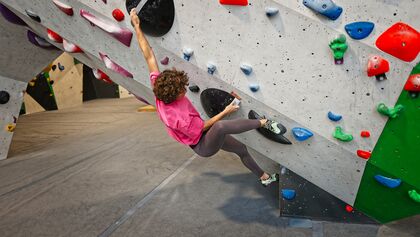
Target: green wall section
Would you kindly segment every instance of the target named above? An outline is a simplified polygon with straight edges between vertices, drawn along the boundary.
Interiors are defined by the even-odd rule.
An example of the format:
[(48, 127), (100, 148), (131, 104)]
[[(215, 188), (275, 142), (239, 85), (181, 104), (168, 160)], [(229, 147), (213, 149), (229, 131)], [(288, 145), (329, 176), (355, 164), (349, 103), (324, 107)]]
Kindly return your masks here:
[[(366, 166), (356, 199), (355, 208), (374, 218), (383, 223), (408, 217), (413, 215), (420, 214), (420, 203), (415, 202), (409, 198), (408, 191), (414, 189), (420, 192), (420, 97), (415, 99), (411, 98), (407, 92), (403, 90), (396, 104), (401, 104), (405, 107), (403, 113), (397, 119), (389, 119), (378, 141)], [(399, 187), (392, 189), (382, 186), (374, 180), (374, 176), (378, 174), (393, 178), (398, 178), (402, 179), (402, 183)], [(416, 74), (420, 73), (420, 62), (413, 70), (410, 74)]]

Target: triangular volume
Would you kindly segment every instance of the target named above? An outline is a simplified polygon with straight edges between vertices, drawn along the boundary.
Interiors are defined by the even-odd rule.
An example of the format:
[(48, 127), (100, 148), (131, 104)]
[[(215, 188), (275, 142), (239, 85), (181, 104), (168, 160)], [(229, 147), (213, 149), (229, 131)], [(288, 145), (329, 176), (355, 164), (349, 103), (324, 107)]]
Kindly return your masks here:
[(227, 5), (234, 5), (247, 6), (248, 4), (248, 0), (219, 0), (220, 4)]
[(380, 35), (376, 42), (376, 46), (383, 51), (396, 57), (404, 61), (409, 62), (413, 61), (417, 56), (420, 51), (420, 33), (413, 28), (406, 24), (402, 22), (398, 22), (392, 26), (387, 30)]

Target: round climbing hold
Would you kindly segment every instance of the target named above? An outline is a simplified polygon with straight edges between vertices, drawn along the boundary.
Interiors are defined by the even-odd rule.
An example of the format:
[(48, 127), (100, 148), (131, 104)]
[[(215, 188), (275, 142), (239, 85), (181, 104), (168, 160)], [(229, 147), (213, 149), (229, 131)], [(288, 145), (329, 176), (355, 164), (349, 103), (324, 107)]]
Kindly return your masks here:
[(353, 212), (354, 208), (350, 205), (347, 204), (345, 208), (346, 211), (350, 213)]
[(26, 9), (25, 12), (31, 19), (35, 21), (40, 23), (41, 22), (41, 18), (34, 12), (30, 10)]
[(189, 90), (192, 92), (197, 93), (201, 90), (200, 89), (197, 85), (191, 85), (190, 87), (189, 85)]
[(165, 57), (161, 60), (160, 61), (161, 64), (164, 65), (168, 65), (169, 63), (169, 57), (165, 56), (167, 57)]
[(367, 71), (367, 75), (370, 77), (375, 76), (378, 81), (381, 81), (387, 79), (386, 74), (390, 69), (390, 66), (388, 61), (382, 57), (378, 55), (371, 55), (368, 60)]
[(370, 132), (366, 130), (362, 130), (364, 131), (361, 131), (361, 137), (366, 137), (364, 138), (370, 137)]
[(4, 104), (8, 103), (8, 102), (10, 99), (10, 94), (6, 91), (0, 91), (0, 104)]
[(270, 17), (277, 15), (279, 11), (279, 9), (275, 7), (266, 7), (265, 10), (267, 16)]
[(63, 38), (60, 35), (53, 31), (49, 29), (47, 29), (47, 34), (49, 39), (57, 43), (61, 43), (63, 42)]
[(345, 29), (349, 36), (354, 39), (359, 40), (363, 39), (369, 36), (370, 34), (373, 30), (375, 25), (371, 22), (365, 22), (359, 21), (361, 22), (356, 22), (345, 25)]
[(186, 47), (183, 49), (183, 56), (185, 60), (189, 61), (194, 52), (193, 49)]
[(404, 87), (404, 90), (408, 91), (413, 98), (417, 98), (420, 92), (420, 74), (412, 74), (414, 75), (410, 75)]
[(251, 74), (253, 70), (251, 65), (244, 63), (243, 62), (240, 66), (240, 68), (245, 75), (249, 75)]
[(308, 139), (313, 136), (313, 133), (309, 130), (305, 128), (297, 127), (293, 128), (292, 127), (292, 132), (295, 138), (299, 141), (304, 141)]
[(337, 114), (330, 111), (329, 111), (327, 115), (330, 120), (333, 121), (338, 121), (342, 119), (342, 115)]
[(250, 90), (253, 92), (257, 92), (259, 90), (260, 86), (259, 85), (255, 83), (251, 83), (249, 86)]
[(362, 150), (357, 150), (357, 155), (361, 158), (365, 159), (369, 159), (371, 156), (371, 152)]
[(216, 70), (216, 65), (212, 62), (208, 62), (207, 65), (207, 72), (212, 75), (213, 75)]
[(409, 193), (408, 194), (410, 198), (414, 201), (418, 203), (420, 203), (420, 194), (415, 190), (411, 190), (407, 192)]
[(292, 189), (283, 189), (281, 190), (282, 196), (283, 198), (287, 200), (292, 200), (294, 199), (296, 195), (296, 191)]
[(398, 187), (401, 183), (402, 182), (401, 179), (396, 179), (387, 177), (380, 175), (375, 175), (374, 178), (376, 181), (385, 186), (389, 188), (394, 188)]
[(337, 126), (335, 129), (334, 134), (333, 132), (333, 137), (341, 141), (345, 142), (349, 142), (353, 140), (353, 136), (350, 134), (344, 132), (342, 127), (341, 126)]
[(377, 107), (377, 111), (381, 114), (385, 115), (392, 119), (398, 117), (403, 110), (405, 106), (398, 104), (394, 107), (388, 107), (383, 103), (379, 103)]
[(119, 9), (117, 8), (113, 10), (112, 15), (113, 16), (115, 20), (119, 21), (119, 22), (124, 20), (125, 16), (123, 12)]

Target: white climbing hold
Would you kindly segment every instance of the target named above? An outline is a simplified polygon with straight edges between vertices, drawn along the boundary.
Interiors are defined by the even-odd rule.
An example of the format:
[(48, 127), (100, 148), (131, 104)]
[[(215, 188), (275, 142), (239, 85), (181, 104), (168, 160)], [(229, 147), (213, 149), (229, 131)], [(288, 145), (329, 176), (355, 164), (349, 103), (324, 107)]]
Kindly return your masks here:
[(252, 69), (253, 70), (251, 65), (244, 63), (243, 62), (240, 66), (241, 69), (244, 74), (249, 75), (252, 73)]
[(207, 65), (207, 72), (212, 75), (213, 75), (216, 70), (216, 65), (212, 62), (208, 62)]
[(194, 52), (193, 49), (187, 47), (186, 46), (183, 50), (184, 59), (188, 61), (189, 61), (191, 56), (192, 56)]
[(270, 17), (274, 16), (274, 15), (278, 14), (279, 10), (278, 8), (272, 7), (266, 7), (265, 10), (267, 16)]

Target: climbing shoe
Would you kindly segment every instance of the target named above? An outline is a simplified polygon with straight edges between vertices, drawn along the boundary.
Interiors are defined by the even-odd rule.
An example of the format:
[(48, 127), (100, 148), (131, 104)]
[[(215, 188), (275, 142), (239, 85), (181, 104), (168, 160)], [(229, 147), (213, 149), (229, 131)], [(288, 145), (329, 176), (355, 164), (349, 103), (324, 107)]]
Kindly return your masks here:
[[(262, 127), (257, 128), (257, 131), (267, 138), (276, 142), (278, 142), (282, 144), (286, 144), (288, 145), (292, 144), (287, 138), (283, 136), (287, 131), (286, 127), (279, 123), (272, 120), (267, 120), (266, 124)], [(253, 110), (250, 110), (248, 114), (248, 118), (251, 119), (259, 119), (257, 120), (265, 119), (265, 117), (260, 115)]]
[(262, 185), (265, 187), (266, 187), (273, 182), (274, 182), (278, 181), (279, 177), (278, 179), (278, 174), (271, 174), (273, 175), (269, 175), (271, 176), (265, 180), (260, 180)]

